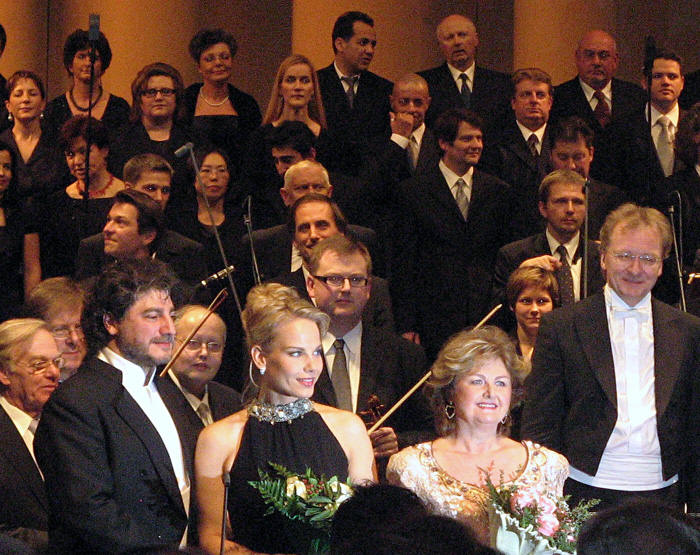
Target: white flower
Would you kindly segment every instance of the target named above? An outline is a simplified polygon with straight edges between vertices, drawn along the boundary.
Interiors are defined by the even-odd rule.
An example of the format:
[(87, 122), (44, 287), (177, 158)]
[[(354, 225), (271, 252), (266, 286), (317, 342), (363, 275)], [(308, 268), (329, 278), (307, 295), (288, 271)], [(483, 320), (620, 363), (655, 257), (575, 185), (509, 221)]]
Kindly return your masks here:
[(286, 485), (286, 494), (289, 498), (295, 493), (299, 497), (305, 500), (307, 499), (307, 492), (306, 485), (296, 476), (291, 476), (287, 478)]

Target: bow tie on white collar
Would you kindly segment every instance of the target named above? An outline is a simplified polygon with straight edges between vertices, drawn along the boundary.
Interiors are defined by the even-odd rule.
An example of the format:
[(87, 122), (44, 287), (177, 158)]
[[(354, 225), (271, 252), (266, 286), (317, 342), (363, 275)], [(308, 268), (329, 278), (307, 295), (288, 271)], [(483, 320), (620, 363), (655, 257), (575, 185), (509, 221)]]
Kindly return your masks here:
[(616, 319), (621, 319), (633, 317), (640, 321), (646, 318), (650, 315), (650, 306), (644, 304), (644, 306), (632, 308), (627, 307), (613, 306), (611, 307), (613, 315)]

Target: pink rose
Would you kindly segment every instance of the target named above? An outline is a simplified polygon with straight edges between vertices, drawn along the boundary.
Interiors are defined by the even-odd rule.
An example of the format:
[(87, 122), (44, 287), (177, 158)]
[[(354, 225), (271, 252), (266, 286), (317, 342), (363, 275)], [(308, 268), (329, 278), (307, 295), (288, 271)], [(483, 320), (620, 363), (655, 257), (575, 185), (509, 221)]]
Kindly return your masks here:
[(556, 503), (548, 497), (542, 495), (537, 502), (537, 506), (541, 513), (546, 514), (554, 514), (557, 509)]
[(526, 507), (532, 507), (536, 504), (537, 496), (534, 491), (527, 489), (518, 489), (511, 497), (511, 509), (515, 512), (521, 512)]
[(544, 536), (548, 537), (552, 537), (556, 533), (559, 528), (559, 522), (556, 517), (552, 514), (548, 514), (540, 514), (537, 519), (538, 528), (537, 531)]

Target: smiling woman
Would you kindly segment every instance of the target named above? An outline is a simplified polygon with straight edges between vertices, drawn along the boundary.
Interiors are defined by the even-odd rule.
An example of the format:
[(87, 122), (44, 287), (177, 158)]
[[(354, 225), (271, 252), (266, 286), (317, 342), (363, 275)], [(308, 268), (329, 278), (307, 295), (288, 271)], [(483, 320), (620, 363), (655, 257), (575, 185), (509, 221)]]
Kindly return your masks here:
[(280, 464), (294, 472), (303, 474), (308, 467), (317, 475), (336, 476), (343, 481), (349, 476), (356, 484), (373, 479), (373, 453), (364, 425), (357, 415), (309, 401), (323, 366), (321, 339), (328, 325), (328, 316), (300, 297), (294, 289), (277, 284), (264, 284), (251, 290), (242, 317), (251, 358), (250, 383), (247, 397), (254, 397), (247, 408), (207, 427), (199, 437), (195, 459), (195, 476), (198, 486), (197, 497), (200, 513), (200, 545), (210, 552), (218, 552), (221, 540), (221, 506), (223, 502), (222, 469), (230, 471), (231, 484), (228, 511), (235, 542), (226, 539), (227, 549), (247, 548), (256, 552), (273, 553), (306, 552), (311, 531), (277, 514), (265, 516), (267, 508), (261, 497), (256, 496), (248, 482), (259, 478), (258, 469), (269, 471), (268, 462)]
[(470, 525), (482, 543), (489, 544), (488, 493), (484, 487), (487, 476), (494, 483), (526, 485), (542, 493), (562, 494), (563, 485), (568, 473), (568, 462), (561, 455), (531, 442), (518, 443), (504, 436), (512, 398), (513, 385), (517, 384), (526, 367), (522, 360), (515, 352), (512, 342), (504, 332), (492, 326), (486, 326), (477, 330), (463, 331), (455, 335), (443, 346), (433, 367), (426, 391), (434, 410), (437, 427), (442, 437), (434, 441), (406, 448), (390, 459), (387, 471), (388, 482), (406, 487), (417, 493), (433, 512), (458, 519)]

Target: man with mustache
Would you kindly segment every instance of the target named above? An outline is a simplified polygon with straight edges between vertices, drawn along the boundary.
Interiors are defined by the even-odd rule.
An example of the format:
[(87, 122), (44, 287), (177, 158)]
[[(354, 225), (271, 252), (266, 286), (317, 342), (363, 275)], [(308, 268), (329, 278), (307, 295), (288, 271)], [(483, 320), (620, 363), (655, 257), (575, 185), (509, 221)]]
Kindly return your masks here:
[(153, 379), (158, 366), (166, 363), (171, 357), (175, 333), (173, 318), (174, 308), (169, 294), (176, 280), (163, 262), (147, 258), (142, 260), (122, 260), (106, 268), (99, 277), (84, 313), (83, 326), (91, 352), (77, 374), (63, 385), (44, 410), (34, 443), (37, 459), (45, 478), (49, 505), (49, 540), (52, 553), (123, 553), (186, 545), (190, 495), (191, 456), (178, 432), (185, 429), (184, 415), (167, 407)]
[(540, 232), (541, 226), (537, 203), (538, 186), (542, 180), (551, 170), (548, 122), (553, 100), (551, 76), (539, 68), (526, 68), (516, 70), (512, 77), (512, 91), (511, 106), (514, 117), (509, 124), (493, 134), (486, 142), (481, 167), (486, 171), (497, 176), (511, 186), (516, 209), (512, 215), (515, 237), (522, 238)]
[(377, 42), (373, 19), (364, 12), (350, 11), (339, 16), (332, 31), (333, 63), (317, 72), (327, 122), (329, 138), (336, 144), (334, 159), (325, 162), (330, 171), (336, 171), (350, 175), (357, 175), (367, 139), (383, 134), (388, 127), (390, 110), (389, 99), (393, 83), (367, 70), (373, 59)]

